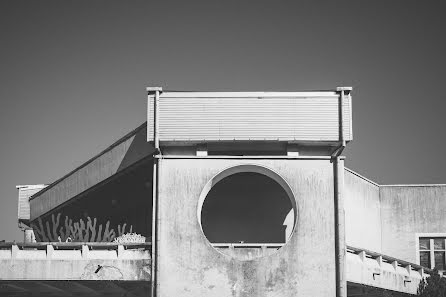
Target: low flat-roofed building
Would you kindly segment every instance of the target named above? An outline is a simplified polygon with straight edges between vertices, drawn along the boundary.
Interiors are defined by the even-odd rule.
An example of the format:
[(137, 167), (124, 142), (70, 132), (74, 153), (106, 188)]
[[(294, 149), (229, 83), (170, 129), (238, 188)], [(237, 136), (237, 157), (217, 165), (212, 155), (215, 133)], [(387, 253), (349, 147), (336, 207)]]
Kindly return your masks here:
[(0, 251), (0, 293), (29, 295), (34, 291), (49, 296), (202, 296), (380, 296), (384, 290), (394, 294), (415, 294), (419, 281), (435, 267), (445, 271), (446, 209), (446, 185), (380, 185), (344, 167), (343, 149), (353, 140), (351, 88), (342, 87), (326, 91), (300, 92), (170, 92), (148, 87), (148, 116), (146, 122), (79, 167), (49, 185), (19, 186), (19, 221), (26, 233), (24, 244), (3, 244)]

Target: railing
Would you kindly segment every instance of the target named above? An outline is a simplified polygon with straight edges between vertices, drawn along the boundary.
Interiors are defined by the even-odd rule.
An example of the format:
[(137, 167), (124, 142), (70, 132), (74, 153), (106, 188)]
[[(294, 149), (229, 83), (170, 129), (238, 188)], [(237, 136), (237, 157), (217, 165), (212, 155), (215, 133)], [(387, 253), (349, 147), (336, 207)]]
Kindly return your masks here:
[(103, 242), (73, 242), (69, 243), (47, 242), (39, 242), (37, 243), (0, 243), (0, 266), (6, 269), (0, 269), (0, 280), (40, 280), (44, 281), (65, 280), (112, 280), (151, 281), (151, 243), (131, 243), (123, 244)]
[(285, 245), (283, 244), (285, 243), (212, 243), (212, 246), (216, 248), (263, 248), (261, 249), (271, 248), (278, 249)]
[[(106, 267), (102, 271), (100, 277), (105, 280), (121, 279), (128, 280), (151, 280), (151, 243), (129, 243), (125, 244), (94, 242), (73, 242), (69, 243), (47, 242), (37, 243), (0, 243), (0, 265), (4, 265), (10, 269), (0, 269), (0, 279), (43, 279), (47, 280), (62, 279), (77, 279), (96, 280), (99, 276), (96, 272), (99, 266)], [(357, 284), (411, 294), (415, 294), (421, 279), (432, 274), (433, 270), (422, 266), (369, 250), (347, 246), (346, 251), (345, 267), (347, 280), (350, 284)], [(252, 259), (273, 254), (285, 244), (279, 243), (215, 243), (211, 245), (224, 253), (240, 259)], [(113, 274), (115, 268), (125, 274)], [(107, 271), (107, 267), (113, 267)]]
[(421, 275), (426, 274), (432, 274), (433, 270), (429, 268), (416, 264), (399, 259), (379, 253), (364, 249), (350, 246), (346, 246), (347, 250), (347, 253), (355, 254), (359, 256), (363, 261), (366, 258), (375, 259), (380, 266), (382, 266), (382, 263), (388, 263), (395, 267), (394, 268), (398, 267), (402, 267), (406, 269), (410, 274), (410, 271), (415, 271), (420, 273)]
[(346, 246), (346, 280), (351, 284), (357, 284), (377, 288), (405, 293), (415, 295), (422, 279), (428, 277), (433, 274), (433, 270), (416, 264), (379, 253), (360, 248)]
[(137, 248), (151, 249), (151, 242), (139, 243), (125, 243), (103, 242), (42, 242), (26, 243), (6, 242), (2, 242), (0, 245), (0, 249), (8, 249), (12, 247), (12, 246), (16, 246), (21, 249), (44, 249), (48, 246), (53, 246), (54, 249), (81, 249), (84, 245), (94, 249), (117, 249), (117, 247), (121, 245), (128, 249)]
[(151, 243), (126, 243), (122, 244), (106, 242), (48, 242), (26, 243), (0, 243), (0, 259), (60, 259), (68, 259), (75, 260), (103, 258), (110, 259), (137, 259), (146, 258), (150, 259)]

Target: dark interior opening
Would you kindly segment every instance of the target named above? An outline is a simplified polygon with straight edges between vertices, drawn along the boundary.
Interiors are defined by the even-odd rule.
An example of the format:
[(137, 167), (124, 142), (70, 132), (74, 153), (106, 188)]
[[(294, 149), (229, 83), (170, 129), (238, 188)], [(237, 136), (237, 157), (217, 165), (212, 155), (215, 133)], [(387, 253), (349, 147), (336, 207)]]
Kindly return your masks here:
[(231, 175), (223, 179), (213, 186), (206, 197), (203, 204), (201, 212), (201, 222), (203, 231), (208, 240), (212, 243), (285, 243), (286, 239), (284, 221), (289, 212), (293, 209), (290, 198), (284, 189), (273, 179), (265, 175), (252, 172), (244, 172)]

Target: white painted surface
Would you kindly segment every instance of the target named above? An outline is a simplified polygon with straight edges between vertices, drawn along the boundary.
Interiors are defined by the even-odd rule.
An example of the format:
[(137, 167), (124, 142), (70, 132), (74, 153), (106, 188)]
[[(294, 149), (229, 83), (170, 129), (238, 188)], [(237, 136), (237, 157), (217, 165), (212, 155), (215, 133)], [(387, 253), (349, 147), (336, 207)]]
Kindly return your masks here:
[[(344, 181), (345, 185), (344, 194), (345, 219), (346, 225), (346, 244), (378, 252), (382, 251), (381, 233), (382, 229), (381, 224), (381, 209), (379, 187), (378, 185), (347, 169), (344, 174)], [(399, 255), (395, 254), (393, 256), (397, 257)]]
[[(339, 140), (339, 95), (334, 92), (307, 92), (302, 94), (297, 92), (249, 93), (240, 92), (222, 93), (214, 92), (192, 93), (167, 93), (161, 93), (159, 101), (159, 133), (160, 141), (237, 141), (256, 140), (311, 141), (322, 142)], [(351, 96), (345, 96), (343, 103), (343, 115), (344, 139), (347, 141), (351, 140)], [(149, 110), (148, 117), (148, 141), (153, 141), (154, 112), (153, 107), (153, 96), (149, 96), (148, 103)]]

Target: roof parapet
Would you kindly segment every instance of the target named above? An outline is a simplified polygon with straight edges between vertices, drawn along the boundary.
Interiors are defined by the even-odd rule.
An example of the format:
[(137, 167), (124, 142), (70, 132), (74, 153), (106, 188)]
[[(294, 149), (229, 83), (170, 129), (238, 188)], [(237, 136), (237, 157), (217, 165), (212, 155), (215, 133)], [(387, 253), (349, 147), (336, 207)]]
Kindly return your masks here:
[(353, 89), (353, 87), (350, 87), (347, 86), (343, 87), (337, 87), (336, 90), (338, 92), (342, 92), (342, 91), (346, 93), (347, 94), (349, 94)]
[(161, 92), (163, 91), (162, 87), (146, 87), (146, 91), (149, 93), (153, 93), (159, 91), (157, 92)]

